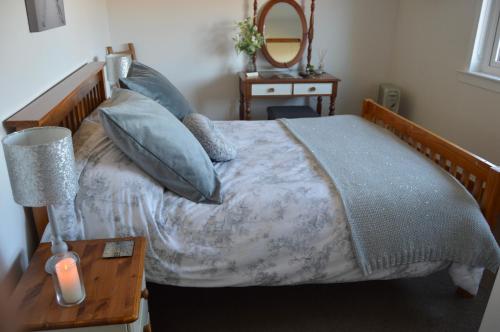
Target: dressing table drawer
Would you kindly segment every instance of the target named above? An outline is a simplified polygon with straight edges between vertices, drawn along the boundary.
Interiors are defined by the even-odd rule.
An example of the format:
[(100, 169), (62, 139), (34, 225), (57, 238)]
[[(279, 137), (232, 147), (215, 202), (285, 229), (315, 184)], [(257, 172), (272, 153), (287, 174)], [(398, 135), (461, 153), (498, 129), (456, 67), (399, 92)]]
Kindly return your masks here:
[(332, 94), (333, 84), (329, 83), (315, 83), (305, 84), (299, 83), (301, 84), (294, 84), (294, 95), (330, 95)]
[(253, 84), (252, 87), (252, 96), (285, 96), (292, 95), (292, 84)]

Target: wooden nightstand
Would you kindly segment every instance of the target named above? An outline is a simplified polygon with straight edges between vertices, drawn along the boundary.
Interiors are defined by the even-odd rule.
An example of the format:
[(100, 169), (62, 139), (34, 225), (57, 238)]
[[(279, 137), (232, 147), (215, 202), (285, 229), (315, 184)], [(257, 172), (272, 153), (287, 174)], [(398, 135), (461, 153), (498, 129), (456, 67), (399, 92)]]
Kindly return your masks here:
[(87, 296), (83, 304), (72, 308), (64, 308), (57, 305), (51, 276), (44, 272), (44, 264), (50, 256), (50, 244), (41, 244), (33, 256), (29, 266), (14, 292), (13, 297), (17, 307), (17, 311), (22, 320), (22, 327), (29, 331), (52, 330), (75, 332), (136, 332), (151, 331), (148, 308), (148, 292), (146, 288), (144, 272), (144, 263), (146, 247), (146, 240), (142, 238), (132, 238), (135, 242), (133, 257), (124, 258), (103, 259), (102, 254), (106, 242), (113, 241), (128, 240), (122, 239), (68, 242), (69, 247), (80, 256), (82, 272)]

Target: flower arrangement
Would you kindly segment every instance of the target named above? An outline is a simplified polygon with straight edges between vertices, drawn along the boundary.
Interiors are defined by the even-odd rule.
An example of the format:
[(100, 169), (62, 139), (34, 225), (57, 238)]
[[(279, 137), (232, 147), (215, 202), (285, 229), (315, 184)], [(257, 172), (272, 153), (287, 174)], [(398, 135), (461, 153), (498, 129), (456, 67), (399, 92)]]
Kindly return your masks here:
[(264, 46), (265, 42), (264, 36), (258, 32), (257, 26), (253, 22), (252, 18), (248, 18), (236, 24), (239, 29), (239, 32), (236, 37), (232, 38), (235, 42), (235, 48), (238, 54), (244, 53), (250, 57), (253, 57), (257, 52), (260, 49)]

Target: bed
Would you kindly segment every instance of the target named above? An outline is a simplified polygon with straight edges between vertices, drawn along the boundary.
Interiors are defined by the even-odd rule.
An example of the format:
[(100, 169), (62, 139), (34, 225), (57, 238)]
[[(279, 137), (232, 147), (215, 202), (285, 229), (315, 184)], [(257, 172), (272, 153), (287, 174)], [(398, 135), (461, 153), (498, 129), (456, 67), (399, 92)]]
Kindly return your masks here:
[[(424, 276), (448, 267), (456, 285), (474, 294), (483, 270), (442, 261), (418, 263), (377, 271), (367, 276), (357, 266), (339, 194), (317, 162), (299, 142), (276, 121), (256, 122), (217, 122), (217, 126), (238, 145), (239, 157), (235, 162), (217, 165), (216, 169), (226, 185), (226, 203), (218, 207), (196, 204), (165, 191), (118, 151), (99, 128), (99, 122), (93, 112), (104, 99), (103, 64), (98, 62), (85, 65), (31, 104), (6, 121), (7, 128), (17, 130), (37, 126), (57, 125), (69, 128), (75, 133), (75, 148), (82, 192), (76, 200), (77, 216), (67, 218), (65, 233), (70, 239), (141, 235), (148, 236), (147, 276), (149, 280), (157, 283), (183, 286), (212, 287), (263, 285), (270, 286), (309, 283), (329, 283)], [(500, 168), (478, 157), (366, 99), (363, 106), (363, 118), (380, 125), (390, 131), (452, 175), (468, 189), (478, 203), (490, 227), (494, 228), (500, 212)], [(43, 237), (48, 220), (46, 209), (32, 209), (38, 236)], [(65, 214), (64, 207), (57, 214), (62, 218)]]

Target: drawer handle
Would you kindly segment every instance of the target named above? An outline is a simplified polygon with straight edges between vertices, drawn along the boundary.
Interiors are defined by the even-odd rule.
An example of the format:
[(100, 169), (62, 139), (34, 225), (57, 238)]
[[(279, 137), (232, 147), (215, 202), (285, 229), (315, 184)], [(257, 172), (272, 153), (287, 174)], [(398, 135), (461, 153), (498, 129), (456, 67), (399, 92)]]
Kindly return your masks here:
[(149, 298), (149, 292), (147, 288), (145, 289), (141, 292), (141, 298), (145, 299), (146, 300), (150, 299)]
[(316, 87), (310, 87), (309, 90), (309, 92), (315, 92), (316, 91)]
[(270, 88), (266, 91), (269, 93), (274, 93), (275, 92), (275, 88)]

